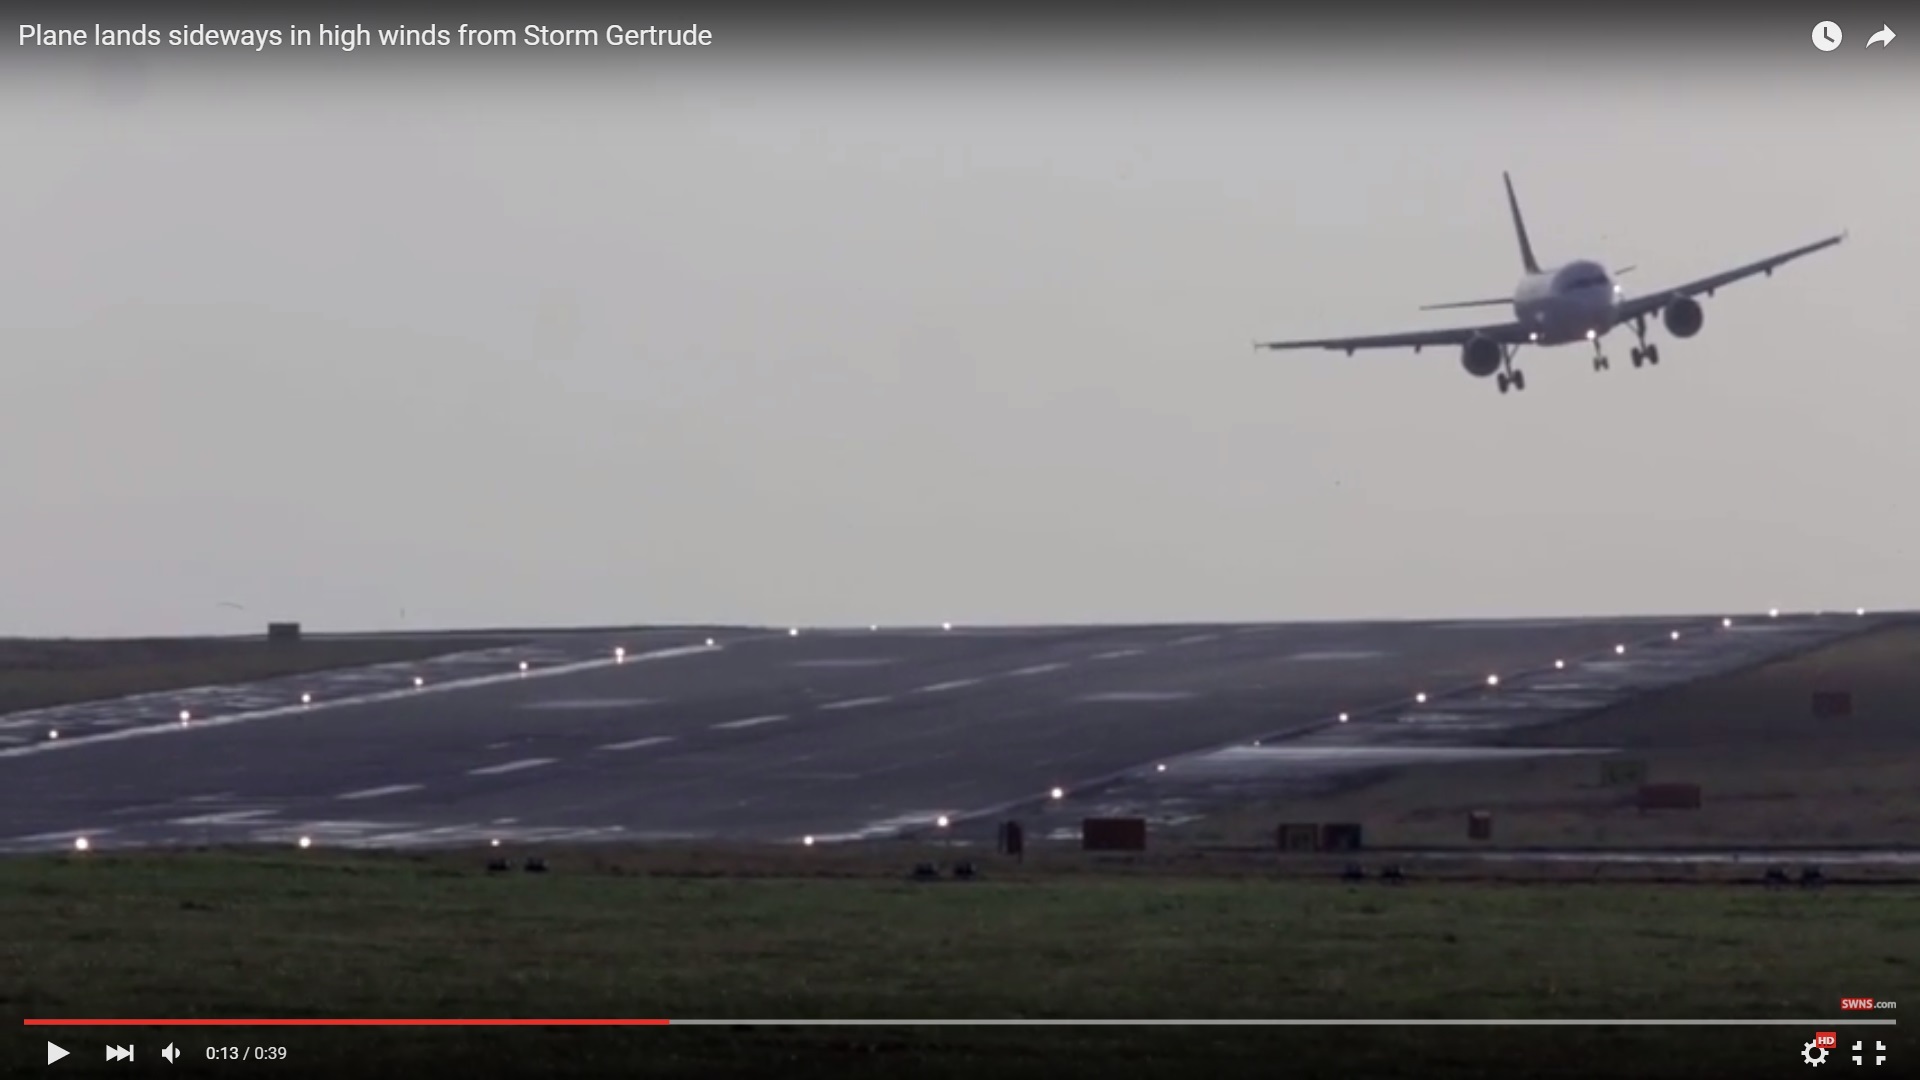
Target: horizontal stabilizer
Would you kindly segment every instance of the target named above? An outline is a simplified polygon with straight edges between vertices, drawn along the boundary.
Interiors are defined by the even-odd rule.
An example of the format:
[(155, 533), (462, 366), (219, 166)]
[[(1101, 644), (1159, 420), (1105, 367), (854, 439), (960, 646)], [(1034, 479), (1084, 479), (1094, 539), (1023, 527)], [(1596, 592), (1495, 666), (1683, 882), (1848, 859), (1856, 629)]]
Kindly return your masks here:
[(1497, 306), (1507, 306), (1512, 304), (1512, 298), (1497, 298), (1451, 302), (1422, 306), (1419, 310), (1435, 310), (1474, 307)]

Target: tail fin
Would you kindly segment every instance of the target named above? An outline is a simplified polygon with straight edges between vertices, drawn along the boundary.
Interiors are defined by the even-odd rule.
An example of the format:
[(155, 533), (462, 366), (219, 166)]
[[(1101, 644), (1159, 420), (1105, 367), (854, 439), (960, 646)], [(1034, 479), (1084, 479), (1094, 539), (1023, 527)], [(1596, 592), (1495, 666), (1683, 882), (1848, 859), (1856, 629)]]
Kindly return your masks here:
[(1502, 172), (1524, 269), (1528, 273), (1538, 273), (1540, 269), (1534, 254), (1509, 174)]

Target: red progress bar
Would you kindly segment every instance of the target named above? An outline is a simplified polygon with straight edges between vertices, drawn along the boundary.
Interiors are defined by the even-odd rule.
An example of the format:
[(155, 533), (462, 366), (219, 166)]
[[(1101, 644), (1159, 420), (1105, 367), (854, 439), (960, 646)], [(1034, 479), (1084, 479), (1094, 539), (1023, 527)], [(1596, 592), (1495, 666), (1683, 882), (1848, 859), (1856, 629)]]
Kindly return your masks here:
[(22, 1022), (29, 1027), (142, 1026), (151, 1027), (530, 1027), (573, 1026), (592, 1027), (667, 1026), (671, 1021), (664, 1019), (606, 1018), (565, 1019), (514, 1018), (498, 1019), (410, 1019), (366, 1018), (138, 1019), (66, 1018), (48, 1019), (28, 1018)]

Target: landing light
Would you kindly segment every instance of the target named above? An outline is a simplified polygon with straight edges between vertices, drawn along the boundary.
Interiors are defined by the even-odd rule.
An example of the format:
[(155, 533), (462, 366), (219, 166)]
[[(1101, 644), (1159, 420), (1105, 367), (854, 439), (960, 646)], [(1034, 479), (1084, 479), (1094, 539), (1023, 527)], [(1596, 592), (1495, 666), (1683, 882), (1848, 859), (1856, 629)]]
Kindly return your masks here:
[(1856, 616), (1863, 618), (1867, 611), (1863, 608), (1856, 608)]
[(84, 852), (89, 850), (90, 844), (88, 838), (82, 836), (75, 839), (74, 846), (76, 851)]
[(952, 627), (951, 622), (943, 622), (942, 627), (943, 631), (951, 631)]
[(1591, 341), (1596, 338), (1596, 331), (1589, 329), (1586, 333), (1587, 340)]
[(624, 662), (626, 651), (624, 647), (617, 647), (614, 651), (616, 662)]
[(494, 838), (490, 840), (490, 846), (496, 848), (500, 846), (501, 842), (498, 838)]
[(715, 641), (712, 637), (705, 638), (705, 647), (711, 648), (715, 646)]
[(875, 632), (879, 629), (877, 624), (870, 624), (869, 630)]

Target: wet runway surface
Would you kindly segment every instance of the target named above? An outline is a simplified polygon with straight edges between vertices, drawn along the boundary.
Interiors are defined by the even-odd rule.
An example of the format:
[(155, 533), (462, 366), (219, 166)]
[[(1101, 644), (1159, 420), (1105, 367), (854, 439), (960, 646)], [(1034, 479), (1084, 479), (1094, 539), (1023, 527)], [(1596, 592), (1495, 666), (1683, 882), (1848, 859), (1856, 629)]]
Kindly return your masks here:
[(1064, 787), (1057, 813), (1076, 817), (1118, 805), (1177, 808), (1206, 789), (1253, 788), (1344, 768), (1357, 757), (1463, 747), (1511, 725), (1547, 722), (1644, 692), (1811, 647), (1878, 622), (1846, 615), (1721, 625), (1717, 619), (819, 631), (685, 630), (574, 636), (424, 662), (0, 717), (0, 849), (63, 849), (83, 835), (95, 846), (266, 841), (392, 847), (507, 841), (675, 838), (839, 839), (919, 831), (945, 813), (968, 829)]

